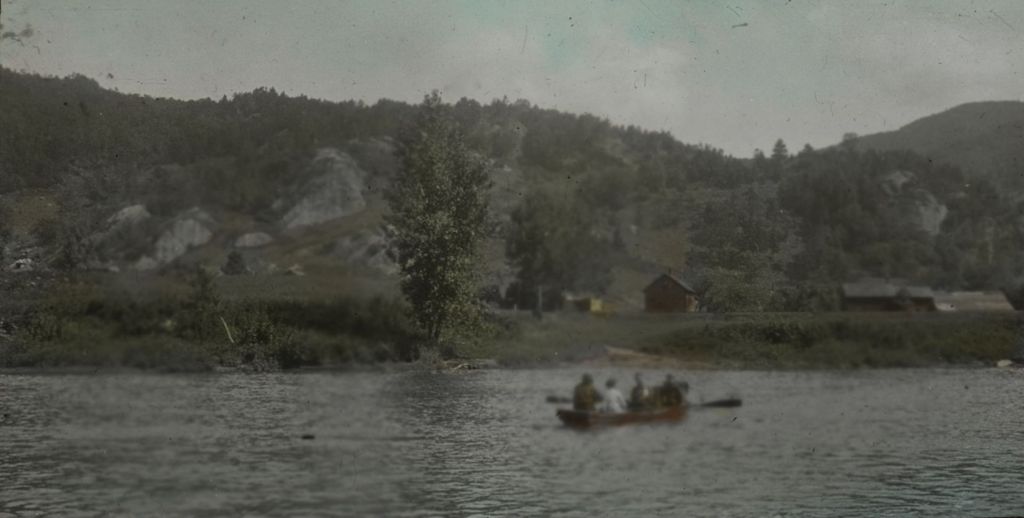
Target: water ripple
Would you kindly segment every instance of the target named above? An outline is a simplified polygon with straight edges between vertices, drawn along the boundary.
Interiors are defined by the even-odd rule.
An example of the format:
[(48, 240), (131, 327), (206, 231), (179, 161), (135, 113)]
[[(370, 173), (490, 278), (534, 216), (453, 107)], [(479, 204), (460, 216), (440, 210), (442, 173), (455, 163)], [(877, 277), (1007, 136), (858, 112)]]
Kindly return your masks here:
[[(693, 372), (686, 378), (708, 396), (739, 392), (746, 399), (744, 408), (694, 411), (683, 424), (665, 426), (639, 426), (583, 434), (560, 427), (544, 395), (569, 391), (579, 371), (523, 370), (444, 375), (416, 372), (384, 374), (0, 376), (0, 482), (0, 515), (117, 516), (621, 516), (944, 516), (1021, 514), (1024, 510), (1015, 495), (1024, 484), (1024, 461), (1018, 453), (1024, 434), (1020, 379), (991, 370), (942, 370), (766, 373), (746, 372)], [(593, 374), (628, 379), (631, 373), (608, 370)]]

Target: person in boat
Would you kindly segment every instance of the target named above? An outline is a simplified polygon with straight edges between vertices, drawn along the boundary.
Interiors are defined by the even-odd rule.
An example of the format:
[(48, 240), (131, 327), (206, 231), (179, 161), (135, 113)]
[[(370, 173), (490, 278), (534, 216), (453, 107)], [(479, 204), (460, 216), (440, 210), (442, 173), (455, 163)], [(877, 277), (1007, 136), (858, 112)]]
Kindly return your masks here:
[(602, 412), (611, 413), (621, 413), (626, 411), (626, 401), (622, 393), (616, 387), (616, 381), (613, 377), (606, 381), (606, 387), (604, 395), (604, 401), (601, 408)]
[(685, 402), (685, 398), (681, 389), (675, 383), (672, 375), (668, 373), (664, 382), (658, 390), (658, 404), (662, 407), (671, 407), (682, 406)]
[(651, 401), (651, 391), (643, 382), (640, 373), (636, 373), (634, 377), (636, 383), (630, 393), (629, 408), (633, 410), (642, 410), (650, 407)]
[(573, 395), (573, 409), (579, 411), (594, 411), (597, 403), (601, 401), (601, 396), (593, 385), (593, 378), (588, 374), (584, 374), (579, 384), (575, 387)]

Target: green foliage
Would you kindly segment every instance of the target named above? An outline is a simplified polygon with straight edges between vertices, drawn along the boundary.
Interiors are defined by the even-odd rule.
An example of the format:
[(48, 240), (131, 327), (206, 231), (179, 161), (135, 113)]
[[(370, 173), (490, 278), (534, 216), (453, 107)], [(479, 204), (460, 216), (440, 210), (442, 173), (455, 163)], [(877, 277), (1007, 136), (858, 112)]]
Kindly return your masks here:
[(10, 221), (10, 215), (7, 207), (0, 205), (0, 268), (3, 268), (7, 266), (7, 247), (11, 240), (12, 233), (9, 221)]
[(242, 255), (239, 251), (233, 250), (228, 254), (226, 262), (221, 271), (226, 275), (240, 275), (248, 273), (248, 268)]
[(742, 267), (735, 269), (712, 267), (705, 270), (703, 278), (705, 286), (700, 299), (701, 306), (709, 311), (716, 312), (740, 312), (763, 311), (772, 309), (776, 290), (780, 289), (783, 280), (780, 274), (772, 269), (765, 256), (746, 253), (739, 253), (749, 258), (744, 260)]
[[(641, 237), (653, 230), (675, 232), (693, 244), (670, 265), (689, 264), (688, 278), (717, 282), (722, 308), (832, 308), (816, 287), (868, 275), (898, 277), (944, 289), (1016, 289), (1024, 278), (1024, 206), (1016, 201), (1019, 176), (1010, 159), (1020, 154), (1010, 122), (1019, 118), (1021, 103), (968, 105), (949, 112), (939, 132), (934, 119), (903, 132), (918, 149), (963, 165), (985, 168), (962, 171), (910, 152), (863, 151), (864, 147), (891, 148), (891, 137), (846, 135), (842, 145), (816, 151), (806, 146), (795, 156), (783, 141), (749, 159), (736, 159), (711, 146), (683, 144), (667, 133), (617, 126), (599, 117), (541, 109), (523, 100), (498, 99), (486, 104), (463, 98), (449, 108), (436, 105), (466, 137), (460, 146), (515, 170), (533, 190), (564, 187), (566, 202), (587, 219), (587, 233), (614, 237), (616, 229), (635, 224)], [(51, 78), (0, 69), (0, 107), (4, 128), (0, 135), (0, 193), (32, 188), (59, 194), (60, 217), (41, 226), (38, 236), (49, 253), (47, 264), (75, 271), (95, 257), (134, 260), (147, 251), (157, 230), (144, 224), (126, 227), (97, 245), (86, 239), (114, 211), (130, 203), (143, 203), (156, 217), (150, 225), (194, 205), (222, 208), (267, 220), (281, 216), (272, 207), (280, 192), (303, 180), (310, 150), (331, 145), (353, 151), (361, 141), (393, 138), (426, 109), (394, 101), (336, 103), (284, 95), (267, 87), (215, 101), (159, 99), (108, 91), (86, 77)], [(561, 280), (554, 284), (603, 286), (601, 238), (584, 246), (583, 281)], [(948, 210), (937, 233), (921, 228), (920, 208), (932, 202)], [(614, 261), (652, 260), (641, 256), (620, 232)], [(945, 135), (958, 134), (962, 144), (938, 151), (925, 145)], [(955, 132), (966, 119), (982, 125)], [(435, 231), (452, 223), (441, 218), (432, 222)], [(746, 200), (749, 189), (757, 190), (757, 203)], [(380, 172), (357, 157), (367, 171)]]
[[(966, 181), (962, 172), (907, 152), (859, 152), (851, 145), (844, 148), (802, 153), (789, 159), (779, 189), (779, 206), (797, 219), (804, 248), (795, 258), (787, 272), (794, 281), (836, 282), (864, 275), (898, 277), (949, 289), (989, 289), (1008, 286), (1024, 272), (1020, 265), (1022, 240), (1015, 228), (1020, 211), (985, 181)], [(929, 235), (922, 227), (920, 210), (930, 204), (939, 204), (948, 210), (937, 235)]]
[(414, 360), (418, 352), (413, 341), (418, 332), (415, 322), (411, 320), (409, 308), (402, 300), (377, 297), (363, 300), (347, 297), (339, 297), (324, 301), (272, 301), (263, 303), (269, 315), (276, 321), (285, 323), (296, 330), (313, 331), (332, 336), (349, 335), (368, 342), (391, 344), (392, 357), (403, 360)]
[(483, 162), (469, 152), (460, 133), (452, 122), (438, 94), (434, 92), (424, 100), (416, 126), (402, 142), (401, 152), (403, 168), (387, 195), (391, 211), (386, 220), (393, 226), (399, 264), (402, 272), (401, 287), (413, 310), (416, 320), (432, 342), (437, 342), (444, 336), (465, 330), (478, 316), (476, 289), (479, 246), (486, 230), (488, 177)]
[(611, 261), (609, 244), (594, 235), (593, 218), (583, 206), (573, 198), (560, 197), (552, 192), (539, 190), (529, 193), (511, 215), (511, 223), (506, 241), (506, 255), (515, 268), (519, 284), (526, 298), (539, 286), (557, 295), (568, 290), (602, 292), (610, 282)]
[[(197, 275), (192, 279), (195, 286), (187, 304), (171, 298), (137, 300), (121, 297), (96, 298), (86, 290), (72, 286), (63, 286), (64, 297), (35, 305), (15, 319), (13, 341), (0, 340), (0, 367), (34, 367), (89, 365), (125, 366), (169, 370), (205, 370), (216, 366), (239, 367), (250, 370), (288, 369), (308, 365), (334, 365), (415, 359), (419, 351), (415, 348), (416, 326), (408, 317), (408, 308), (400, 300), (376, 297), (370, 299), (342, 298), (320, 301), (293, 301), (289, 300), (225, 302), (216, 297), (214, 284)], [(214, 319), (204, 320), (208, 334), (202, 342), (195, 338), (196, 316), (191, 310), (196, 307), (207, 307), (200, 315), (217, 315)]]
[(652, 337), (642, 349), (649, 352), (749, 368), (850, 367), (910, 367), (954, 363), (983, 362), (990, 363), (1010, 356), (1016, 332), (1014, 316), (984, 315), (860, 315), (838, 314), (812, 316), (796, 314), (761, 314), (681, 326), (671, 333)]
[(67, 316), (61, 307), (51, 307), (33, 310), (23, 320), (23, 334), (25, 338), (39, 342), (51, 342), (61, 340), (64, 336), (68, 321)]
[(183, 306), (181, 331), (184, 337), (202, 344), (210, 341), (225, 334), (222, 328), (221, 300), (217, 293), (213, 275), (201, 266), (197, 266), (189, 282), (191, 291)]
[(250, 300), (234, 307), (227, 327), (233, 331), (230, 344), (231, 357), (242, 365), (261, 371), (296, 367), (307, 363), (295, 341), (292, 329), (282, 325), (271, 317), (266, 305)]
[(751, 186), (705, 206), (693, 235), (693, 251), (689, 258), (689, 265), (697, 278), (697, 286), (701, 292), (701, 305), (711, 311), (720, 312), (741, 311), (762, 311), (775, 309), (779, 300), (779, 292), (785, 284), (783, 272), (792, 255), (793, 222), (779, 212), (772, 198)]

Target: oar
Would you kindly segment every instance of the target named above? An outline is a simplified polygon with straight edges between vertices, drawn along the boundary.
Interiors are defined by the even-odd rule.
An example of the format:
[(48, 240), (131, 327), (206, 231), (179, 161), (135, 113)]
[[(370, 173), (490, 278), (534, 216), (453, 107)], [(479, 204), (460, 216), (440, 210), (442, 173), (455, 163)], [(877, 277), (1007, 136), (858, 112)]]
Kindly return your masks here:
[(707, 408), (733, 408), (742, 406), (742, 400), (739, 398), (725, 398), (727, 399), (716, 400), (697, 404), (692, 406)]

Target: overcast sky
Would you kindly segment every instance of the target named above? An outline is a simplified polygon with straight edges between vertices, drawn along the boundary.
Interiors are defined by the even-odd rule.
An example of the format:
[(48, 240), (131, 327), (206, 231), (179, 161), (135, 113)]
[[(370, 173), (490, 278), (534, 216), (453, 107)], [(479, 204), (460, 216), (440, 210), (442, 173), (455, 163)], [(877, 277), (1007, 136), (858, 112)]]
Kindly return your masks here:
[(669, 131), (683, 142), (711, 144), (737, 156), (749, 156), (755, 148), (769, 149), (776, 138), (783, 138), (793, 150), (808, 142), (817, 147), (837, 142), (844, 132), (869, 133), (895, 129), (913, 120), (968, 101), (1022, 99), (1024, 91), (1024, 1), (810, 2), (804, 0), (697, 2), (673, 0), (597, 1), (466, 1), (104, 0), (3, 0), (4, 31), (34, 30), (22, 43), (8, 37), (0, 43), (0, 63), (9, 68), (53, 75), (83, 74), (119, 91), (180, 98), (218, 97), (265, 86), (292, 94), (335, 100), (388, 98), (416, 102), (430, 89), (440, 89), (449, 102), (464, 96), (485, 102), (504, 96), (572, 112), (589, 112), (619, 123)]

